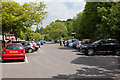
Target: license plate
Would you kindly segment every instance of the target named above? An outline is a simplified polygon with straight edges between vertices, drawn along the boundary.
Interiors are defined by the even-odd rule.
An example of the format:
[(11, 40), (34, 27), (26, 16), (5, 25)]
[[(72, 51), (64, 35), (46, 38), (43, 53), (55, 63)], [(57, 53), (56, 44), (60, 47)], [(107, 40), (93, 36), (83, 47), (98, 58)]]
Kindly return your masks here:
[(10, 53), (18, 53), (18, 51), (10, 51)]

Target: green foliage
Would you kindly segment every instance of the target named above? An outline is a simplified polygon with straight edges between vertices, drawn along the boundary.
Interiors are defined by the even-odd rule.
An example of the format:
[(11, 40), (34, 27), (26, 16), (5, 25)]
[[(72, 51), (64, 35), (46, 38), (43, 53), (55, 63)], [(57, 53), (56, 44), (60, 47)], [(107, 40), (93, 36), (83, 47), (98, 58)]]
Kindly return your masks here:
[(81, 13), (77, 14), (77, 16), (74, 20), (72, 26), (73, 24), (73, 30), (75, 33), (75, 37), (79, 39), (83, 37), (82, 36), (83, 30), (82, 31), (83, 27), (82, 24), (81, 26), (82, 22), (83, 13), (79, 12)]
[(74, 19), (68, 19), (65, 21), (57, 20), (54, 22), (60, 22), (64, 23), (68, 31), (67, 33), (68, 37), (69, 35), (70, 37), (73, 32), (73, 24), (72, 26)]
[(99, 28), (98, 32), (102, 32), (101, 33), (100, 37), (105, 38), (115, 38), (119, 40), (120, 40), (119, 36), (118, 35), (120, 32), (120, 22), (119, 24), (120, 18), (120, 9), (119, 11), (120, 7), (120, 2), (116, 2), (112, 3), (103, 3), (101, 4), (105, 6), (99, 7), (98, 8), (99, 15), (101, 18), (101, 22), (102, 23), (98, 24), (98, 30)]
[(43, 27), (41, 27), (40, 30), (40, 34), (43, 35), (44, 35), (45, 31)]
[(45, 34), (44, 38), (46, 42), (47, 41), (51, 41), (53, 39), (49, 37), (49, 34)]
[(68, 31), (67, 35), (68, 33), (68, 37), (69, 35), (70, 37), (73, 32), (73, 24), (72, 26), (73, 22), (73, 19), (66, 19), (68, 20), (64, 22), (65, 25)]
[(45, 29), (45, 30), (48, 29), (47, 32), (48, 30), (49, 36), (49, 37), (53, 39), (54, 40), (58, 40), (63, 37), (66, 36), (67, 30), (67, 29), (64, 23), (60, 22), (52, 22), (49, 27), (48, 25)]
[(73, 22), (73, 26), (76, 38), (80, 39), (87, 38), (101, 39), (102, 38), (115, 38), (119, 40), (120, 40), (118, 33), (119, 35), (120, 31), (120, 22), (119, 24), (120, 20), (120, 2), (106, 2), (108, 3), (104, 2), (99, 3), (97, 2), (87, 2), (84, 10), (82, 13), (79, 13)]
[(25, 31), (25, 28), (31, 27), (33, 25), (37, 25), (42, 24), (42, 22), (46, 17), (46, 12), (47, 14), (46, 10), (45, 12), (46, 6), (47, 5), (42, 2), (36, 3), (30, 2), (32, 3), (25, 3), (22, 5), (19, 4), (15, 2), (2, 2), (2, 29), (3, 33), (11, 32), (12, 33), (17, 37), (20, 37), (20, 35), (19, 35), (22, 29), (22, 31)]
[(23, 40), (27, 39), (26, 38), (26, 36), (22, 30), (20, 33), (20, 34), (19, 38)]
[(38, 27), (38, 25), (35, 32), (40, 33), (40, 29)]
[(33, 39), (33, 37), (34, 31), (29, 28), (27, 30), (26, 28), (25, 34), (26, 38), (24, 39), (28, 41)]
[(62, 38), (64, 39), (73, 39), (73, 37), (71, 36), (67, 36), (67, 37)]
[(42, 39), (41, 35), (39, 34), (41, 33), (34, 33), (33, 35), (33, 39), (38, 40)]

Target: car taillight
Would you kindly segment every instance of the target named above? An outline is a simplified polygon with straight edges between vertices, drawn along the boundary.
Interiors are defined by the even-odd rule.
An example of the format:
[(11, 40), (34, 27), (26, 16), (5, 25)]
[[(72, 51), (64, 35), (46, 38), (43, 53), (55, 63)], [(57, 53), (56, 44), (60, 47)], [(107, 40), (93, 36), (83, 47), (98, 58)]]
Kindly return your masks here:
[(22, 50), (21, 53), (25, 53), (25, 50)]
[(6, 53), (6, 50), (3, 50), (3, 53)]

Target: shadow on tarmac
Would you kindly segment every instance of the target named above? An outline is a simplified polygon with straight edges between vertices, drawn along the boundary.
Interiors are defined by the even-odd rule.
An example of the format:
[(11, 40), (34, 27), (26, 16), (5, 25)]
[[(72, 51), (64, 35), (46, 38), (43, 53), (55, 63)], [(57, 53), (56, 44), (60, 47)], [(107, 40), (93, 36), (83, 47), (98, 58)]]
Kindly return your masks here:
[[(108, 53), (101, 54), (103, 53), (99, 53), (99, 54), (92, 56), (81, 56), (77, 58), (76, 59), (71, 61), (71, 64), (76, 64), (81, 66), (83, 66), (79, 68), (82, 68), (75, 71), (77, 72), (74, 74), (67, 74), (69, 75), (61, 74), (56, 75), (58, 76), (53, 76), (53, 78), (58, 79), (65, 79), (78, 78), (78, 80), (120, 80), (120, 76), (119, 78), (120, 72), (120, 57), (117, 57), (115, 54), (111, 53), (106, 54)], [(66, 48), (59, 48), (57, 49), (68, 50), (74, 50), (71, 52), (78, 52), (76, 49), (76, 51), (72, 48), (68, 48), (64, 47)], [(76, 55), (85, 55), (83, 54), (79, 52), (80, 53), (76, 53)]]

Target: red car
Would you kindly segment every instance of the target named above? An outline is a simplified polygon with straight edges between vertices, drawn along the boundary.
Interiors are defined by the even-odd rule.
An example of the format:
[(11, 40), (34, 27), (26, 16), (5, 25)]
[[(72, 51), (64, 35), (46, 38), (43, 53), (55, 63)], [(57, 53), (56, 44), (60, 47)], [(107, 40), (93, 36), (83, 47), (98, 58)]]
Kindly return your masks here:
[(83, 39), (82, 42), (82, 44), (90, 44), (94, 42), (95, 41), (97, 40), (93, 39)]
[(17, 59), (20, 59), (25, 60), (25, 50), (21, 43), (8, 43), (3, 50), (2, 58), (3, 62), (5, 60)]

